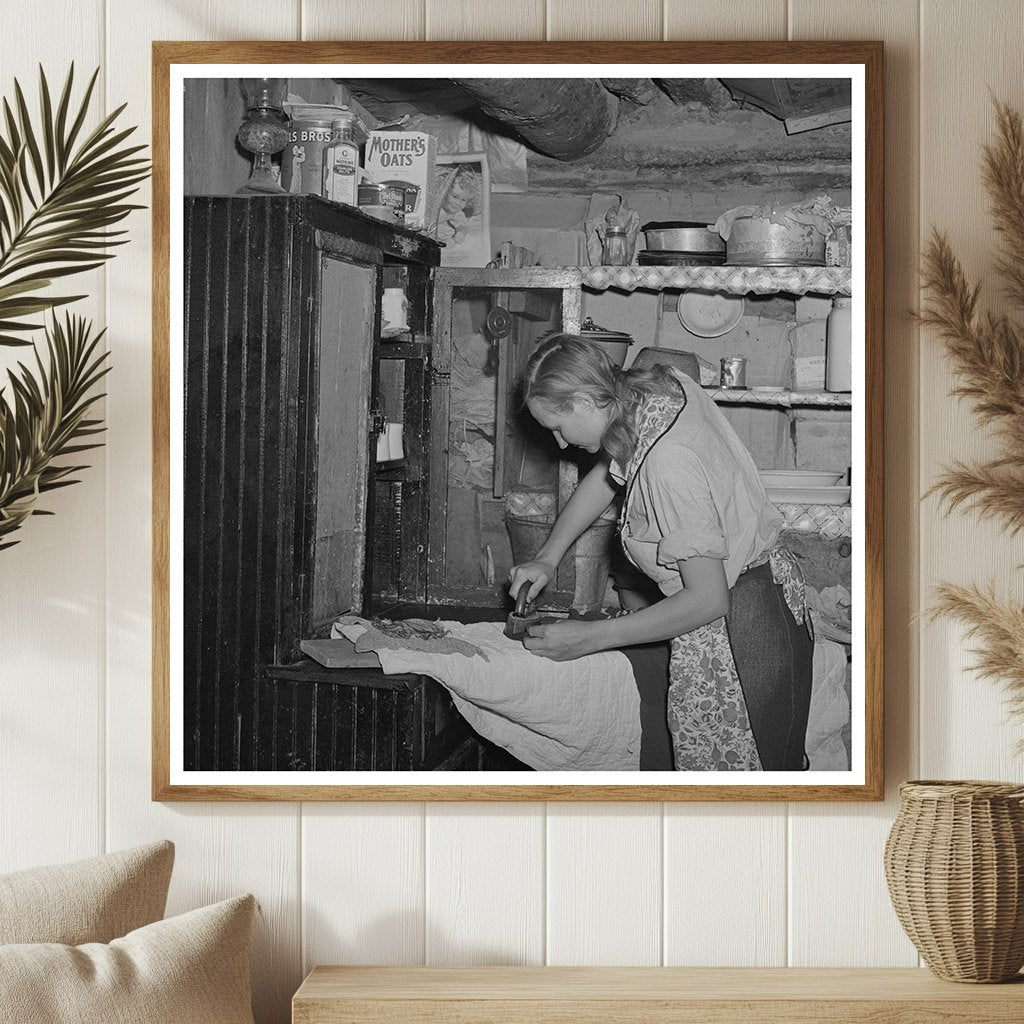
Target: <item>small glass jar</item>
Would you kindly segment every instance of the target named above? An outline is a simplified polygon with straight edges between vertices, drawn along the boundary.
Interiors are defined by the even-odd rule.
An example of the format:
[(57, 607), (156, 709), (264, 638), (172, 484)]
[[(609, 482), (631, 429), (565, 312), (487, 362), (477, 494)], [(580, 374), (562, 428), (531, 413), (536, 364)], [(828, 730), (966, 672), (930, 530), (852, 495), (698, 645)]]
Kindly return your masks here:
[(358, 205), (359, 149), (354, 140), (354, 130), (353, 121), (350, 117), (334, 119), (332, 125), (332, 140), (323, 152), (323, 196), (333, 201), (353, 206)]
[(626, 229), (622, 227), (610, 226), (606, 228), (602, 253), (602, 263), (607, 266), (624, 266), (628, 264)]

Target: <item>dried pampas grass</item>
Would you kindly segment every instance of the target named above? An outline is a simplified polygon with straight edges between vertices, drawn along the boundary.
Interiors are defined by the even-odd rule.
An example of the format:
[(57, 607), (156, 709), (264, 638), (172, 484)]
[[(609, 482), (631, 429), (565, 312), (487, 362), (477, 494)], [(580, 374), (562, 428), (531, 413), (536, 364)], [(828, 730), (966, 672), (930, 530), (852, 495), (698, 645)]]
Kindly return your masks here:
[[(1016, 319), (977, 310), (981, 286), (969, 281), (945, 234), (935, 230), (923, 253), (924, 283), (928, 300), (917, 320), (938, 331), (959, 381), (952, 393), (969, 401), (979, 420), (993, 432), (997, 445), (993, 456), (975, 463), (958, 462), (946, 467), (928, 493), (939, 496), (944, 515), (958, 509), (999, 521), (1012, 537), (1024, 530), (1024, 329)], [(977, 674), (1006, 682), (1015, 712), (1024, 714), (1024, 607), (1011, 607), (991, 589), (945, 583), (938, 586), (932, 616), (950, 616), (966, 623), (968, 637), (978, 643), (973, 652)], [(995, 265), (1009, 300), (1024, 308), (1024, 126), (1019, 112), (994, 99), (998, 140), (984, 148), (982, 180), (990, 198), (994, 225), (1003, 239)]]
[(1024, 529), (1024, 467), (1000, 460), (971, 465), (958, 461), (948, 468), (928, 493), (936, 493), (949, 512), (962, 506), (976, 513), (981, 520), (1000, 519), (1007, 530), (1014, 536)]
[(943, 583), (935, 589), (936, 602), (931, 609), (931, 616), (950, 616), (966, 623), (968, 639), (977, 642), (970, 652), (976, 659), (975, 669), (980, 676), (1000, 679), (1006, 682), (1014, 711), (1024, 714), (1024, 607), (1012, 608), (1000, 601), (993, 589), (984, 590), (976, 585), (965, 586)]

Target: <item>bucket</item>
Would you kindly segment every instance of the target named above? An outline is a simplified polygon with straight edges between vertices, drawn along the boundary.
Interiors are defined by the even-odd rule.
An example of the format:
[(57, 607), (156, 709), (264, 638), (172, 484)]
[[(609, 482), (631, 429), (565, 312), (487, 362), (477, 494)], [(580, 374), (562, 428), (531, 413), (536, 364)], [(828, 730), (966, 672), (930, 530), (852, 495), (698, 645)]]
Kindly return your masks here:
[(592, 317), (587, 316), (580, 328), (580, 338), (601, 344), (612, 363), (615, 367), (620, 368), (624, 365), (629, 346), (633, 345), (633, 337), (623, 332), (609, 330), (595, 324)]
[(628, 347), (632, 344), (632, 340), (599, 340), (599, 343), (603, 345), (605, 351), (612, 363), (616, 368), (620, 368), (624, 365), (628, 351)]
[[(600, 610), (604, 605), (610, 570), (612, 545), (617, 521), (603, 516), (585, 530), (576, 543), (575, 554), (576, 581), (572, 608), (582, 613)], [(513, 560), (515, 564), (533, 560), (547, 538), (556, 518), (553, 512), (534, 515), (523, 515), (506, 511), (505, 521), (510, 540)]]

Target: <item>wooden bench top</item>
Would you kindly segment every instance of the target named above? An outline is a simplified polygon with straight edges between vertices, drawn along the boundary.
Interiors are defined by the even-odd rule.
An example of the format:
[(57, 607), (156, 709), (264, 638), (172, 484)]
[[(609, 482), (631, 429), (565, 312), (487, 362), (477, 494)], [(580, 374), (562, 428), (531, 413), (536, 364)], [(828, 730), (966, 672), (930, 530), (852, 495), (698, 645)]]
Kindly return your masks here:
[(944, 981), (921, 969), (531, 967), (361, 967), (318, 966), (309, 975), (293, 999), (293, 1024), (443, 1024), (580, 1022), (584, 1024), (635, 1024), (653, 1022), (707, 1024), (779, 1024), (793, 1022), (840, 1024), (982, 1024), (1024, 1021), (1024, 976), (1017, 982), (995, 985), (960, 984)]

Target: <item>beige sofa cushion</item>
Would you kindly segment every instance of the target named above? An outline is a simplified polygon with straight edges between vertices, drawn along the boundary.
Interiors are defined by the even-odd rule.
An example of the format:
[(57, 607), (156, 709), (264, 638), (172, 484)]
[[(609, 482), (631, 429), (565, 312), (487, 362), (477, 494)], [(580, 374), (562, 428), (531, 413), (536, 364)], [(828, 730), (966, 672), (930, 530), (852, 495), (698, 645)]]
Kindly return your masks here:
[(251, 1024), (250, 938), (255, 905), (252, 896), (242, 896), (149, 925), (106, 945), (95, 943), (76, 946), (52, 944), (20, 944), (0, 946), (0, 1021), (16, 1021), (20, 1024), (242, 1024)]
[(74, 945), (92, 942), (108, 942), (163, 917), (174, 858), (174, 845), (167, 840), (68, 864), (40, 867), (0, 876), (0, 944), (41, 942)]

